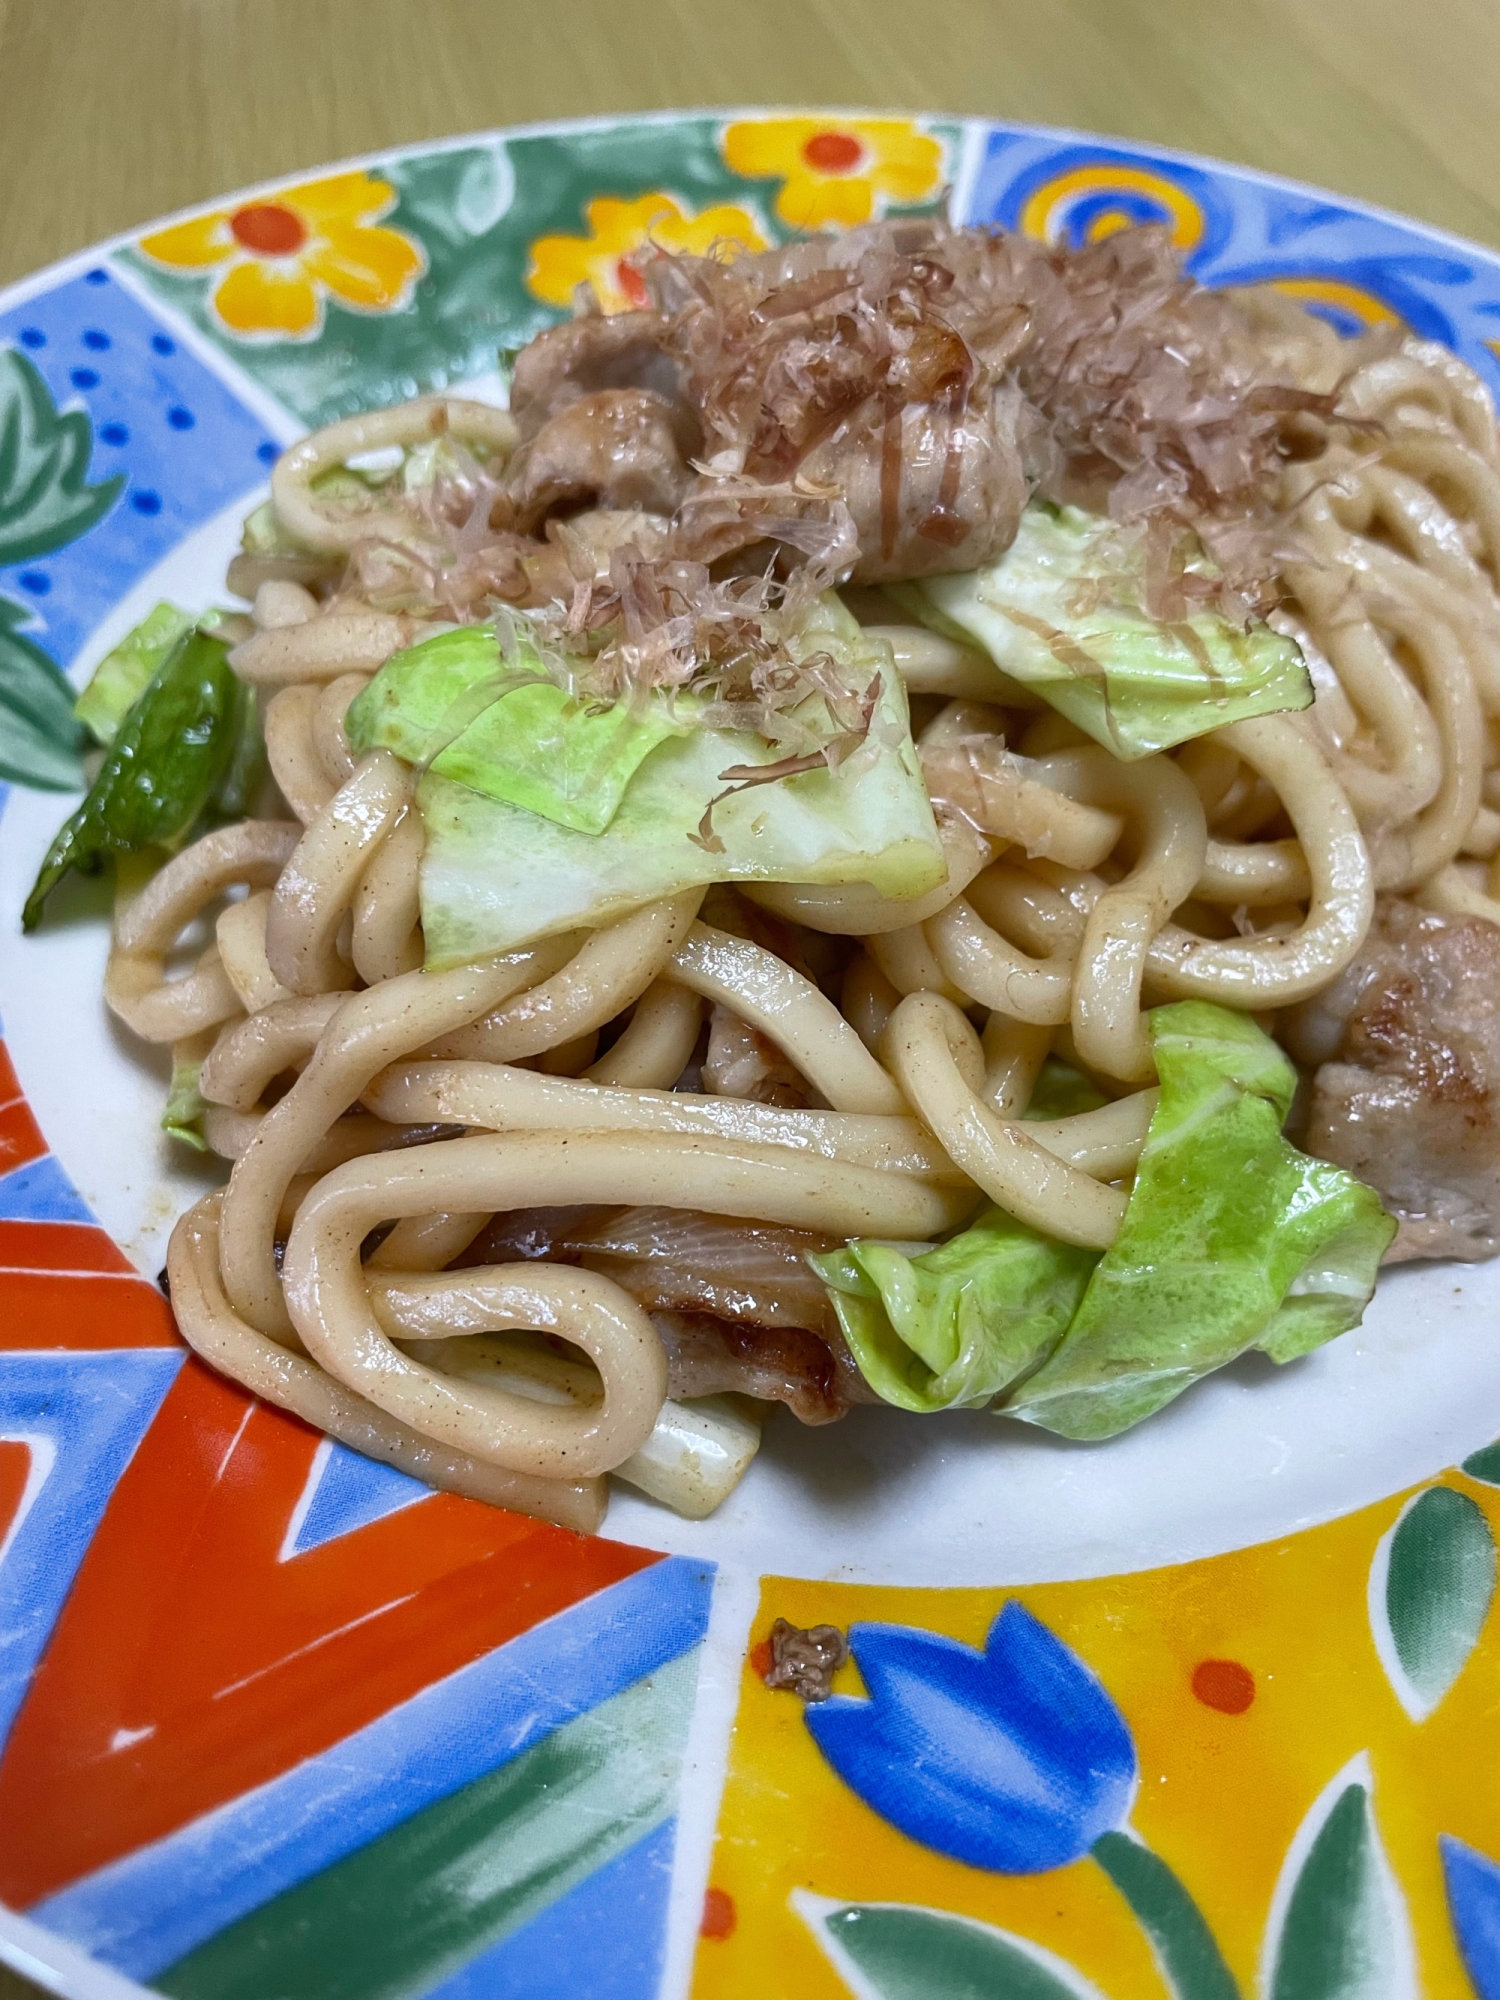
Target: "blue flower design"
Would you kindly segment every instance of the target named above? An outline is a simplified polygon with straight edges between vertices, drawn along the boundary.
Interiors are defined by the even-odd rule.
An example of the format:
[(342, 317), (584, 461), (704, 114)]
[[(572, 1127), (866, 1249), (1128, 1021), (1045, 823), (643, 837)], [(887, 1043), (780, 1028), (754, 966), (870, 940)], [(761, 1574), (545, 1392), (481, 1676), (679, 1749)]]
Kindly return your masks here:
[(836, 1697), (806, 1710), (806, 1724), (834, 1770), (869, 1806), (916, 1841), (974, 1866), (1008, 1874), (1040, 1873), (1076, 1861), (1127, 1818), (1138, 1776), (1136, 1753), (1125, 1721), (1101, 1683), (1078, 1657), (1014, 1599), (1001, 1609), (982, 1652), (921, 1629), (886, 1624), (855, 1624), (849, 1642), (871, 1699)]
[(1439, 1842), (1449, 1908), (1465, 1967), (1480, 2000), (1500, 2000), (1500, 1867), (1492, 1859), (1450, 1835), (1440, 1835)]

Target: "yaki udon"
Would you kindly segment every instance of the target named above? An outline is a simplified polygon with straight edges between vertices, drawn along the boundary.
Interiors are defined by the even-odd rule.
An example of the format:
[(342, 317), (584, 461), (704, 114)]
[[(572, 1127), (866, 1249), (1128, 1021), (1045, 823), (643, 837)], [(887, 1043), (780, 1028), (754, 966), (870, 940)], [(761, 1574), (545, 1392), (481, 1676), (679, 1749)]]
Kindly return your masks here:
[[(70, 869), (119, 868), (106, 1002), (136, 1035), (174, 1051), (167, 1129), (233, 1167), (177, 1224), (167, 1275), (182, 1334), (215, 1367), (352, 1446), (438, 1485), (588, 1530), (601, 1523), (611, 1474), (690, 1515), (710, 1512), (746, 1470), (774, 1404), (815, 1425), (877, 1400), (913, 1414), (979, 1407), (1073, 1438), (1108, 1439), (1250, 1348), (1287, 1363), (1359, 1322), (1384, 1258), (1492, 1256), (1500, 1246), (1500, 443), (1486, 390), (1451, 354), (1386, 328), (1349, 341), (1272, 289), (1207, 293), (1152, 228), (1070, 251), (995, 232), (903, 221), (741, 256), (637, 255), (646, 309), (579, 313), (514, 356), (509, 409), (433, 396), (331, 425), (286, 452), (226, 579), (248, 611), (159, 608), (100, 665), (78, 708), (104, 751), (96, 781), (47, 856), (25, 922)], [(207, 914), (214, 940), (182, 977), (167, 976), (184, 930)]]

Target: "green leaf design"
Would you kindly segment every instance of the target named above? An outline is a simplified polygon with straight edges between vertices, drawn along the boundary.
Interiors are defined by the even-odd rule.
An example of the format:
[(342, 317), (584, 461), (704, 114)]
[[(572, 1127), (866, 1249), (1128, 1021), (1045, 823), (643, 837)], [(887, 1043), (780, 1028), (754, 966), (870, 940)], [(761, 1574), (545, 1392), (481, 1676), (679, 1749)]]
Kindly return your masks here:
[(1485, 1514), (1472, 1498), (1447, 1486), (1435, 1486), (1417, 1496), (1378, 1547), (1371, 1572), (1370, 1615), (1376, 1645), (1398, 1698), (1413, 1720), (1424, 1721), (1445, 1697), (1472, 1653), (1489, 1612), (1496, 1586), (1497, 1559), (1493, 1537)]
[(796, 1890), (790, 1901), (857, 2000), (1103, 2000), (1100, 1990), (1059, 1957), (1027, 1940), (966, 1917), (921, 1907), (892, 1904), (846, 1904)]
[(80, 754), (85, 734), (73, 713), (73, 692), (64, 674), (46, 653), (17, 629), (27, 616), (22, 607), (0, 597), (0, 778), (47, 790), (81, 790), (85, 779)]
[(1274, 1898), (1267, 1933), (1262, 1986), (1268, 2000), (1419, 2000), (1414, 1954), (1406, 1907), (1380, 1845), (1374, 1818), (1367, 1758), (1362, 1755), (1341, 1771), (1313, 1805), (1291, 1845)]
[[(495, 372), (501, 350), (513, 350), (564, 315), (564, 308), (543, 302), (526, 283), (533, 243), (549, 234), (588, 236), (587, 204), (603, 195), (629, 200), (664, 190), (690, 215), (725, 202), (746, 209), (770, 241), (787, 234), (773, 213), (774, 179), (743, 180), (726, 165), (720, 145), (722, 114), (649, 121), (629, 118), (578, 129), (418, 151), (372, 164), (369, 170), (396, 190), (398, 204), (381, 225), (402, 230), (422, 244), (428, 267), (401, 309), (374, 313), (328, 298), (323, 333), (306, 341), (245, 339), (228, 332), (211, 307), (220, 271), (175, 271), (135, 249), (116, 253), (120, 262), (233, 357), (236, 363), (311, 426), (421, 392), (448, 388)], [(925, 127), (945, 143), (953, 172), (961, 129), (949, 120), (925, 120)], [(899, 212), (931, 213), (935, 201)]]
[(1240, 2000), (1239, 1988), (1196, 1904), (1169, 1865), (1150, 1848), (1124, 1832), (1112, 1831), (1100, 1836), (1090, 1852), (1123, 1897), (1149, 1937), (1169, 1987), (1178, 2000)]
[(1475, 1452), (1462, 1462), (1461, 1470), (1474, 1480), (1492, 1486), (1500, 1486), (1500, 1440)]
[(124, 482), (120, 475), (92, 487), (86, 481), (92, 449), (92, 426), (81, 409), (60, 414), (40, 374), (19, 348), (0, 349), (0, 565), (23, 561), (72, 541), (92, 527), (112, 505)]

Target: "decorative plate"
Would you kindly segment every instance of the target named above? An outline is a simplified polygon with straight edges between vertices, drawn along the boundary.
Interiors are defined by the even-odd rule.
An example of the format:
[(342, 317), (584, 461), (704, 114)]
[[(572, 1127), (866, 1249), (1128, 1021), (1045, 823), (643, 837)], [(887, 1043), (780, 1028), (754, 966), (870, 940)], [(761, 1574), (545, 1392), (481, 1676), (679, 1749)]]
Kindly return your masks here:
[[(110, 1026), (98, 996), (107, 929), (84, 905), (23, 945), (19, 904), (65, 801), (19, 785), (9, 794), (0, 878), (0, 998), (9, 1040), (0, 1089), (0, 1956), (79, 2000), (151, 1989), (193, 2000), (571, 1999), (862, 2000), (1402, 2000), (1500, 1996), (1500, 1635), (1492, 1617), (1500, 1504), (1500, 1270), (1446, 1266), (1389, 1273), (1364, 1328), (1284, 1372), (1242, 1363), (1106, 1448), (866, 1409), (829, 1431), (777, 1421), (750, 1476), (713, 1520), (694, 1524), (622, 1495), (596, 1542), (425, 1490), (259, 1405), (185, 1355), (153, 1280), (171, 1221), (200, 1184), (157, 1134), (162, 1079)], [(1391, 217), (1233, 168), (1073, 135), (941, 118), (751, 112), (615, 120), (478, 136), (373, 158), (242, 194), (50, 269), (0, 296), (0, 772), (68, 784), (55, 665), (77, 682), (157, 598), (207, 604), (277, 451), (305, 427), (431, 388), (497, 394), (496, 356), (563, 314), (580, 282), (620, 305), (638, 282), (622, 259), (646, 237), (690, 249), (934, 208), (1069, 242), (1163, 220), (1206, 282), (1272, 281), (1348, 330), (1388, 320), (1445, 343), (1500, 387), (1500, 258)], [(805, 1710), (759, 1674), (774, 1618), (857, 1627), (839, 1703)]]

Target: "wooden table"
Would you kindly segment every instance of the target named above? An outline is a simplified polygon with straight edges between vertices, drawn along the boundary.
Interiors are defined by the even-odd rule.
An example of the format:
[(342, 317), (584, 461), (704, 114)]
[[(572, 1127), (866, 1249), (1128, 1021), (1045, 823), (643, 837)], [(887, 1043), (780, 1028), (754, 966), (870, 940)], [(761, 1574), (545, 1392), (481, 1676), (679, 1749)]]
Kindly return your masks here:
[(1500, 8), (1491, 0), (944, 0), (557, 0), (538, 7), (515, 0), (0, 0), (0, 284), (115, 231), (269, 176), (429, 136), (569, 114), (715, 103), (809, 102), (982, 113), (1123, 134), (1224, 156), (1341, 190), (1500, 246)]
[[(0, 284), (128, 226), (270, 176), (430, 136), (566, 115), (702, 104), (809, 102), (987, 114), (1125, 135), (1222, 156), (1340, 190), (1500, 247), (1500, 8), (1491, 0), (1014, 0), (631, 0), (212, 0), (0, 0)], [(0, 1969), (0, 2000), (39, 1991)]]

